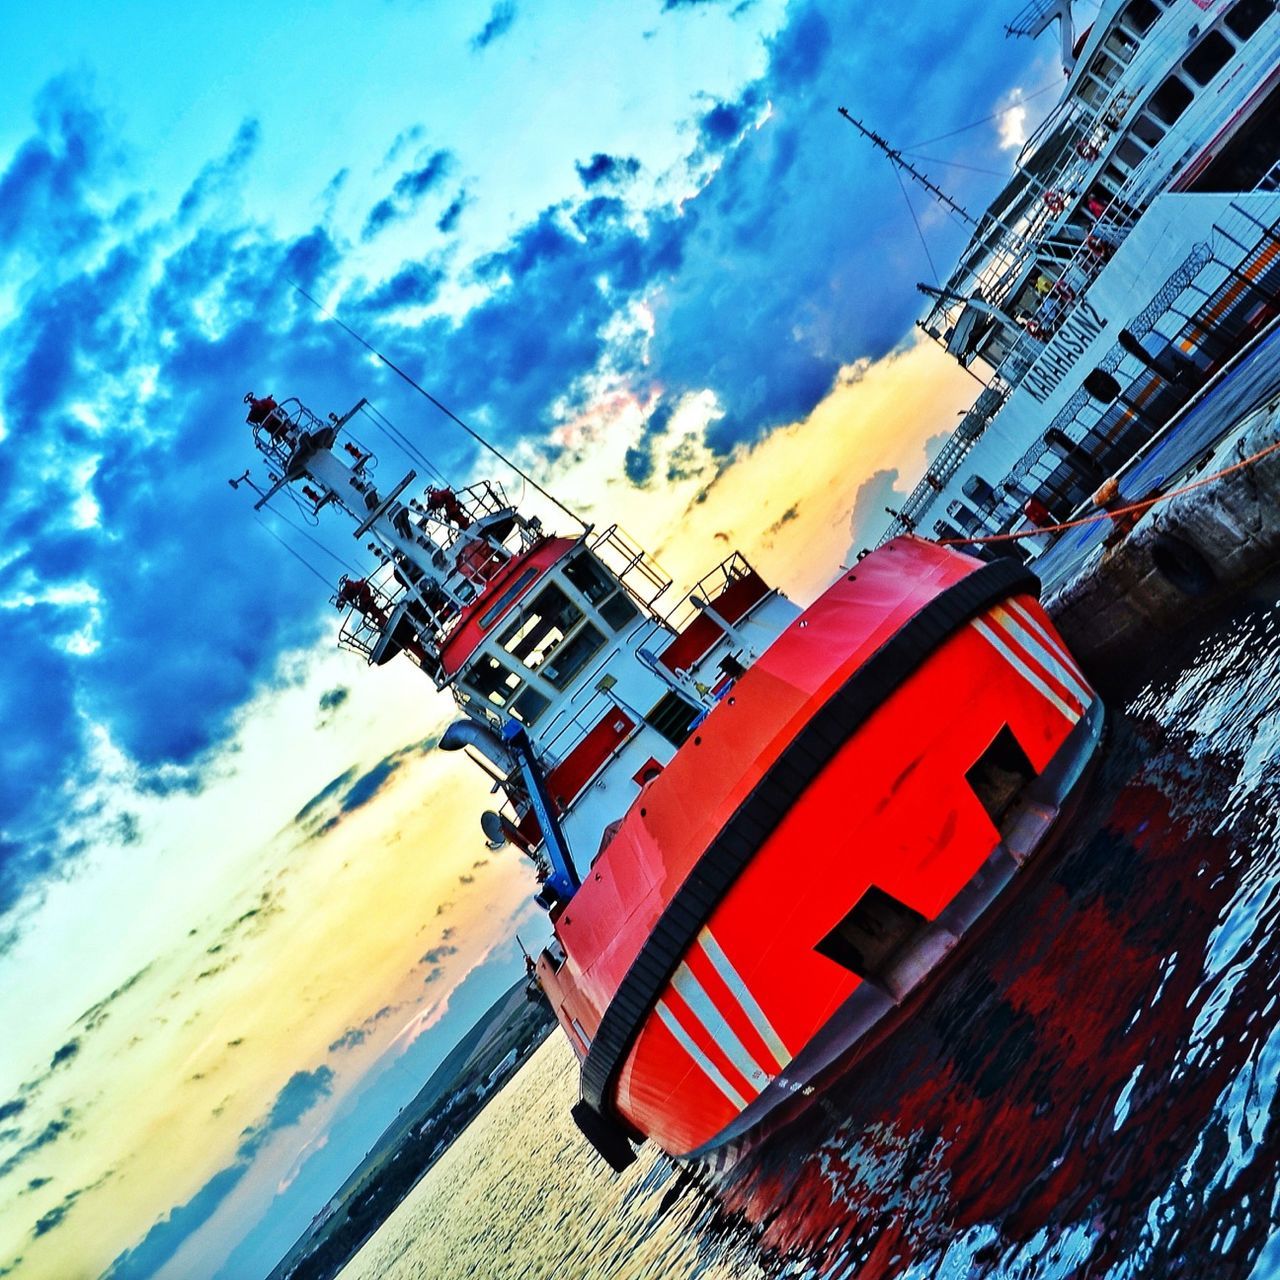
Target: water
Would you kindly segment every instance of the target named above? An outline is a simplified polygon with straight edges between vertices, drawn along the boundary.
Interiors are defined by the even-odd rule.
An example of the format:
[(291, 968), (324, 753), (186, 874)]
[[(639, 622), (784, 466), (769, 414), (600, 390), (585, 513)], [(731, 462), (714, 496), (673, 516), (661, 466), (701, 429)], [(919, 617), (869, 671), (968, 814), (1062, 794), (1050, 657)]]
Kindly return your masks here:
[(619, 1179), (590, 1157), (567, 1117), (576, 1075), (568, 1049), (554, 1036), (366, 1246), (344, 1277), (477, 1277), (846, 1278), (919, 1280), (1280, 1277), (1280, 960), (1272, 941), (1280, 900), (1280, 609), (1254, 602), (1119, 695), (1105, 754), (1064, 840), (927, 996), (907, 1025), (864, 1059), (825, 1080), (819, 1099), (791, 1126), (704, 1190), (679, 1181), (673, 1166), (649, 1152)]

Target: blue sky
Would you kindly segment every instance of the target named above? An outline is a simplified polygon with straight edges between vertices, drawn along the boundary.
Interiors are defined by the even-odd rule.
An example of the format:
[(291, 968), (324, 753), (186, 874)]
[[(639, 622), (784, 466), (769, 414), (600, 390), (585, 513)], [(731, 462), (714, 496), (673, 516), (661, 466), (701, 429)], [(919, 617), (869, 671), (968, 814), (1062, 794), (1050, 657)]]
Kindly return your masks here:
[[(955, 163), (924, 165), (974, 208), (1009, 168), (1012, 112), (933, 144), (1055, 81), (1050, 50), (1001, 38), (1000, 18), (959, 0), (891, 5), (673, 0), (625, 5), (382, 2), (290, 7), (255, 4), (9, 7), (0, 23), (0, 548), (0, 735), (0, 975), (14, 992), (29, 976), (48, 997), (0, 1072), (0, 1089), (26, 1088), (82, 1010), (205, 925), (183, 915), (277, 866), (263, 853), (307, 799), (350, 768), (359, 774), (431, 732), (448, 710), (421, 694), (371, 692), (331, 655), (335, 624), (323, 590), (225, 484), (252, 462), (239, 401), (245, 390), (300, 395), (321, 413), (368, 395), (453, 475), (475, 464), (463, 440), (292, 291), (301, 282), (459, 412), (588, 510), (651, 509), (668, 535), (739, 461), (910, 345), (926, 262), (893, 174), (835, 113), (843, 104), (900, 142)], [(859, 486), (881, 507), (905, 468), (868, 459), (839, 476), (845, 524)], [(330, 1069), (316, 1058), (287, 1063), (275, 1045), (260, 1080), (259, 1115), (296, 1075)], [(915, 206), (938, 264), (958, 250), (962, 228), (919, 196)], [(61, 1227), (111, 1191), (81, 1186), (30, 1257), (53, 1259)], [(912, 448), (949, 425), (950, 407), (933, 424), (882, 422)], [(277, 520), (273, 530), (331, 578), (342, 570)], [(35, 1102), (0, 1154), (38, 1136)], [(56, 1210), (52, 1189), (37, 1186), (23, 1202)], [(153, 1222), (129, 1223), (136, 1244)]]

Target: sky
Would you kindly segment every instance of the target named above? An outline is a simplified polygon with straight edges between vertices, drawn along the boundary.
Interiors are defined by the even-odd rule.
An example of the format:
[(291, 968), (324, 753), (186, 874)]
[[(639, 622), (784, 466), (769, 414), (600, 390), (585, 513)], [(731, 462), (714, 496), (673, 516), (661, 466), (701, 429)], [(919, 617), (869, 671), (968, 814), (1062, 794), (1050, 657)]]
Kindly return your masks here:
[[(372, 670), (337, 648), (331, 586), (360, 556), (344, 530), (306, 527), (287, 504), (260, 519), (228, 481), (255, 463), (240, 397), (247, 391), (299, 396), (321, 415), (367, 397), (451, 479), (490, 474), (523, 489), (301, 296), (299, 284), (591, 521), (620, 524), (686, 584), (738, 546), (787, 593), (807, 601), (880, 529), (978, 388), (917, 332), (918, 280), (934, 280), (962, 245), (964, 228), (917, 190), (907, 204), (894, 173), (836, 113), (848, 105), (975, 210), (994, 192), (1060, 76), (1048, 45), (1003, 39), (1000, 14), (961, 0), (849, 6), (823, 0), (644, 0), (621, 6), (526, 0), (195, 6), (57, 1), (0, 15), (0, 734), (0, 1277), (264, 1275), (458, 1036), (521, 968), (512, 933), (543, 937), (527, 863), (485, 848), (476, 820), (489, 795), (479, 772), (431, 749), (452, 708), (408, 663)], [(390, 438), (377, 438), (383, 476), (409, 465)]]

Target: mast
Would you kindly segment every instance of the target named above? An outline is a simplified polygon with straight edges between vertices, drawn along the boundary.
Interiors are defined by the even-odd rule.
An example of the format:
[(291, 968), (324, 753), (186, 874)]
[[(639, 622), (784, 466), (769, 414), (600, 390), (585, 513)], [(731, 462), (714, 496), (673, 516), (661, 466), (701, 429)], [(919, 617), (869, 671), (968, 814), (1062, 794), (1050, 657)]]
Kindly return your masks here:
[(882, 136), (867, 127), (843, 106), (838, 108), (839, 114), (886, 155), (893, 164), (903, 170), (915, 181), (946, 207), (959, 216), (968, 225), (976, 229), (979, 223), (969, 212), (903, 157), (901, 150), (893, 148)]

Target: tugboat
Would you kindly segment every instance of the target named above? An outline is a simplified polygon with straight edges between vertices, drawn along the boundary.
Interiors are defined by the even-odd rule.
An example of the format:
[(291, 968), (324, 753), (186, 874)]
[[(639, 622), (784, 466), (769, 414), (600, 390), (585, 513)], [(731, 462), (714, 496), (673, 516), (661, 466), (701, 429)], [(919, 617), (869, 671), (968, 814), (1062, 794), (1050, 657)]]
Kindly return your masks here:
[(473, 755), (504, 800), (480, 822), (491, 845), (510, 843), (533, 861), (553, 938), (531, 966), (581, 1064), (581, 1098), (572, 1112), (581, 1131), (613, 1169), (624, 1169), (645, 1137), (676, 1157), (723, 1162), (832, 1063), (899, 1011), (1045, 841), (1100, 741), (1103, 707), (1037, 602), (1038, 581), (1017, 558), (980, 559), (907, 535), (860, 559), (804, 611), (768, 585), (740, 554), (729, 555), (671, 609), (658, 609), (672, 582), (615, 526), (556, 536), (519, 511), (491, 479), (456, 490), (441, 484), (411, 496), (413, 470), (383, 494), (350, 424), (368, 402), (323, 421), (297, 401), (248, 395), (248, 420), (272, 481), (259, 506), (287, 487), (307, 510), (344, 512), (378, 562), (365, 578), (342, 577), (332, 601), (345, 614), (340, 641), (377, 666), (402, 653), (454, 699), (461, 712), (439, 745)]

